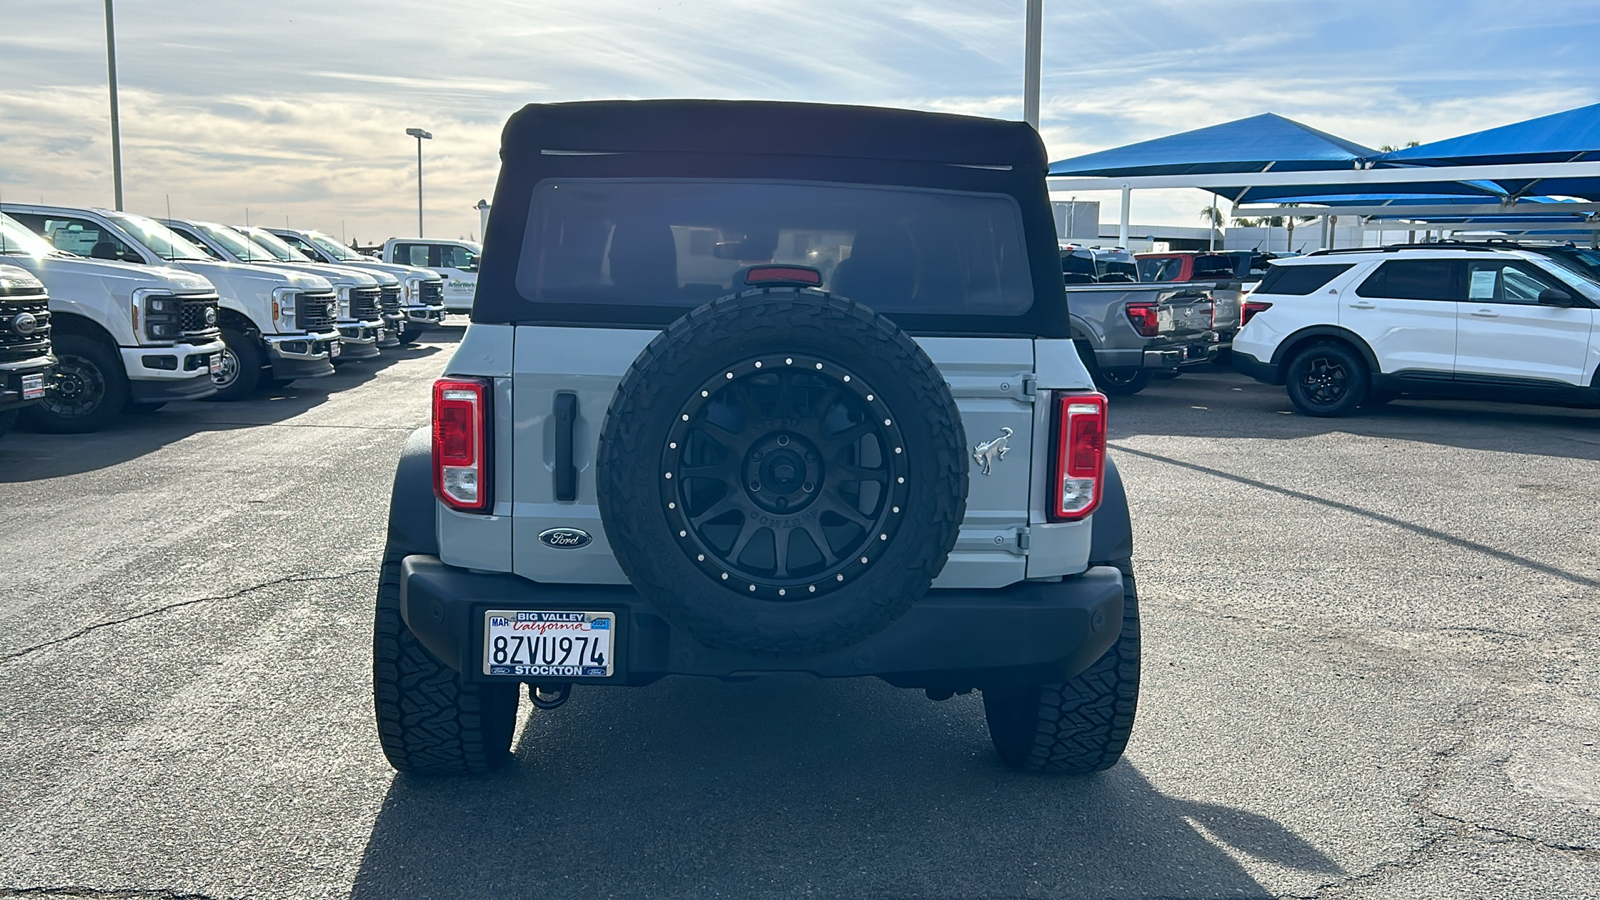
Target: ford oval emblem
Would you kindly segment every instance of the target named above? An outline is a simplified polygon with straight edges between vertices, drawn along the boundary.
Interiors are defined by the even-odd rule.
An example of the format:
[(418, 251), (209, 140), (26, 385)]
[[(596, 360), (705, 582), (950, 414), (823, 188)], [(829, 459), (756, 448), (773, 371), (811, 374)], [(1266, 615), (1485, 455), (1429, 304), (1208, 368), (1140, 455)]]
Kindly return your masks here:
[(37, 317), (31, 313), (27, 312), (22, 312), (15, 316), (11, 322), (11, 327), (18, 335), (31, 335), (37, 328)]
[(592, 535), (580, 529), (565, 527), (558, 527), (543, 531), (538, 536), (538, 540), (546, 546), (557, 549), (575, 549), (584, 547), (592, 542)]
[(207, 326), (214, 326), (217, 322), (217, 312), (215, 307), (206, 306), (204, 313), (204, 321)]

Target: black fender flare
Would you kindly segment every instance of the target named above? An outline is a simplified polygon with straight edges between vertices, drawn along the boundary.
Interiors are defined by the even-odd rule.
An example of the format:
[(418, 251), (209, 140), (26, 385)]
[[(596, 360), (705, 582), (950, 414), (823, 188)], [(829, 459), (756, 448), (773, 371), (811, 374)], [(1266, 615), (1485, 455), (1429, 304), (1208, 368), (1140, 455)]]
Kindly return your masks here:
[(437, 524), (438, 506), (433, 487), (431, 429), (425, 426), (412, 432), (405, 441), (397, 465), (392, 489), (388, 520), (388, 548), (410, 554), (439, 555)]
[(1383, 375), (1375, 355), (1371, 348), (1361, 336), (1350, 330), (1342, 327), (1329, 325), (1315, 325), (1296, 331), (1280, 342), (1272, 357), (1272, 364), (1281, 368), (1287, 366), (1292, 356), (1292, 351), (1316, 338), (1327, 338), (1339, 340), (1349, 344), (1363, 357), (1369, 367), (1370, 374), (1374, 376)]
[(1125, 490), (1116, 465), (1108, 453), (1105, 463), (1101, 502), (1091, 518), (1091, 547), (1089, 557), (1090, 565), (1112, 564), (1131, 558), (1133, 549), (1131, 521)]

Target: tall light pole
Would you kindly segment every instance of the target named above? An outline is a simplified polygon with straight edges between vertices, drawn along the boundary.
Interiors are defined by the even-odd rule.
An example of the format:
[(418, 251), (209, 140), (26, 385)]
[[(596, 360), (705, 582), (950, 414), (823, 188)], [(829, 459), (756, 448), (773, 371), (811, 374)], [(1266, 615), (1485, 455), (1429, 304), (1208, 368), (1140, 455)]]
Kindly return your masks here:
[(122, 168), (121, 161), (119, 110), (115, 50), (113, 0), (105, 0), (105, 18), (111, 124), (111, 141), (112, 153), (115, 209), (119, 211), (123, 209)]
[(418, 238), (423, 237), (423, 201), (422, 178), (422, 140), (432, 139), (432, 134), (421, 128), (408, 128), (405, 134), (417, 138), (418, 200)]
[(1026, 0), (1025, 73), (1024, 108), (1024, 120), (1037, 130), (1039, 126), (1040, 110), (1042, 0)]

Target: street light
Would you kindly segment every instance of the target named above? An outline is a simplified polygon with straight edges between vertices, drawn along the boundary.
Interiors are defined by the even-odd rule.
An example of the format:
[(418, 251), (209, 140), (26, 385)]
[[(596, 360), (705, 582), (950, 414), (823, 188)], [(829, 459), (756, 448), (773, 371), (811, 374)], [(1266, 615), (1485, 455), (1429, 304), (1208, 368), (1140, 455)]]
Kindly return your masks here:
[(112, 0), (105, 0), (105, 17), (111, 123), (111, 134), (114, 192), (114, 206), (117, 211), (123, 211), (123, 197), (118, 96), (115, 53), (114, 20)]
[(432, 139), (432, 134), (422, 128), (407, 128), (406, 135), (417, 138), (418, 196), (418, 230), (417, 235), (420, 239), (423, 235), (423, 204), (422, 181), (422, 140)]

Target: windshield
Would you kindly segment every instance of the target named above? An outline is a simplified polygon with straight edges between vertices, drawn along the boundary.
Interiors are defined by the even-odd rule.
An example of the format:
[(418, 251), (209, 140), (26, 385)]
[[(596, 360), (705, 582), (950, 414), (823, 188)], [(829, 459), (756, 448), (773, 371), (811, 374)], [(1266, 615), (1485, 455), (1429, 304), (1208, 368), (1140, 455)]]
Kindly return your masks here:
[(311, 262), (309, 258), (292, 247), (277, 236), (261, 228), (253, 227), (242, 230), (244, 234), (252, 241), (277, 260), (285, 262)]
[(125, 213), (106, 213), (105, 217), (122, 228), (157, 256), (165, 260), (187, 260), (208, 261), (212, 258), (186, 239), (152, 219)]
[(203, 223), (194, 223), (194, 227), (208, 237), (241, 262), (259, 262), (272, 261), (278, 258), (255, 242), (236, 231), (225, 226)]
[[(1540, 255), (1540, 261), (1551, 264), (1543, 268), (1585, 297), (1594, 300), (1600, 300), (1600, 284), (1596, 284), (1596, 278), (1600, 276), (1600, 268), (1591, 268), (1587, 267), (1590, 260), (1581, 261), (1564, 255)], [(1592, 258), (1595, 265), (1600, 267), (1600, 254)]]
[(313, 244), (334, 259), (342, 261), (364, 261), (371, 262), (371, 258), (363, 257), (352, 250), (327, 236), (312, 231), (308, 236)]
[(47, 241), (4, 214), (0, 212), (0, 253), (25, 255), (35, 257), (54, 256), (71, 256), (75, 255), (57, 249)]
[(542, 182), (535, 188), (517, 278), (518, 291), (531, 302), (694, 307), (741, 285), (746, 267), (768, 264), (800, 265), (816, 269), (825, 287), (885, 312), (1014, 316), (1029, 310), (1033, 301), (1031, 274), (1023, 243), (1021, 213), (1014, 199), (1003, 195), (865, 185), (785, 181), (660, 179), (574, 179)]

